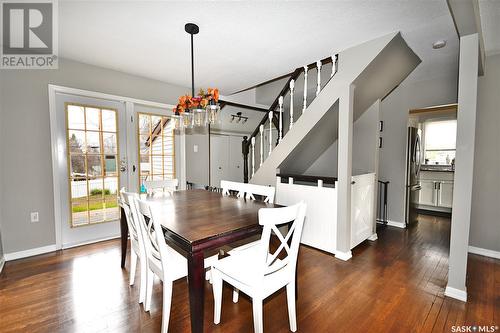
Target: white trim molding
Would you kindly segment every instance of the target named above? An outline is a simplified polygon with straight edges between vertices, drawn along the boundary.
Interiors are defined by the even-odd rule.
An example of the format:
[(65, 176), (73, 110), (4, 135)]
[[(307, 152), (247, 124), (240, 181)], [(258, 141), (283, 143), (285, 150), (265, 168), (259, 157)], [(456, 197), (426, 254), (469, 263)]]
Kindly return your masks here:
[(462, 290), (448, 286), (447, 286), (445, 290), (445, 296), (449, 297), (465, 302), (467, 302), (467, 294), (466, 290)]
[(471, 246), (468, 247), (468, 252), (470, 253), (488, 257), (498, 259), (500, 259), (500, 252), (492, 250), (482, 248)]
[(389, 226), (401, 228), (403, 229), (406, 228), (406, 224), (403, 222), (394, 221), (390, 220), (387, 220), (387, 225)]
[(345, 261), (347, 261), (352, 258), (352, 253), (351, 251), (345, 252), (340, 251), (336, 251), (335, 253), (335, 257), (338, 259)]
[(81, 246), (88, 245), (92, 244), (106, 241), (120, 238), (122, 236), (120, 235), (116, 235), (108, 237), (102, 238), (101, 238), (83, 242), (69, 243), (67, 243), (63, 244), (63, 248), (64, 250), (73, 248)]
[(366, 238), (370, 241), (375, 241), (379, 238), (378, 237), (377, 233), (373, 233), (370, 237)]
[(56, 251), (56, 246), (57, 245), (53, 244), (51, 245), (29, 249), (27, 250), (9, 253), (4, 253), (5, 261), (10, 261), (18, 259), (25, 258), (38, 255)]
[(5, 258), (3, 257), (1, 258), (0, 259), (0, 273), (2, 272), (5, 264)]

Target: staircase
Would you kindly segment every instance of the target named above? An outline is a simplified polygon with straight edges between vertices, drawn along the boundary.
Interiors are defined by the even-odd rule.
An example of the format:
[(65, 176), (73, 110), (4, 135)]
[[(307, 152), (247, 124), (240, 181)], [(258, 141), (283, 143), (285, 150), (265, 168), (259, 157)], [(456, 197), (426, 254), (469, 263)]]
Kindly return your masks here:
[[(244, 181), (268, 186), (275, 183), (277, 171), (285, 165), (305, 163), (311, 164), (326, 148), (325, 143), (330, 144), (336, 139), (338, 123), (336, 120), (338, 112), (339, 101), (350, 87), (354, 85), (353, 122), (357, 119), (376, 101), (385, 97), (394, 89), (413, 71), (420, 61), (399, 33), (394, 33), (348, 49), (336, 55), (299, 68), (292, 72), (283, 88), (270, 107), (268, 112), (251, 135), (243, 141), (242, 148), (244, 159)], [(307, 80), (312, 72), (315, 76), (315, 81)], [(300, 82), (301, 92), (295, 89)]]

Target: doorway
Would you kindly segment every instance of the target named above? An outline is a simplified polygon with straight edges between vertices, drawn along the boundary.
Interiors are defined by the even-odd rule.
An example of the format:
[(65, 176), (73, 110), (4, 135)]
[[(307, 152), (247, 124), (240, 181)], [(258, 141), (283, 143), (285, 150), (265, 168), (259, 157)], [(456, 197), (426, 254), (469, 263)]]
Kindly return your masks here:
[[(416, 131), (420, 148), (417, 155), (409, 144), (408, 146), (407, 171), (407, 188), (416, 188), (415, 194), (407, 190), (407, 215), (407, 226), (416, 220), (417, 214), (423, 214), (437, 216), (451, 217), (453, 197), (457, 115), (457, 104), (452, 104), (421, 109), (411, 110), (409, 118), (408, 143), (415, 141), (411, 133)], [(419, 165), (417, 172), (412, 167), (413, 163)]]

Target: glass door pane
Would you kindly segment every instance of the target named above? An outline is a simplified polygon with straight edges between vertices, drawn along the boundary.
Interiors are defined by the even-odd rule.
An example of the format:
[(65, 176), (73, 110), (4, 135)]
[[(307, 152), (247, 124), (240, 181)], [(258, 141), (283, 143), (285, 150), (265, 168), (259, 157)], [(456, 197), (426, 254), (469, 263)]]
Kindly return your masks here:
[(117, 198), (120, 181), (118, 166), (119, 156), (117, 111), (90, 106), (73, 104), (66, 104), (67, 136), (67, 145), (69, 177), (70, 217), (70, 223), (71, 227), (83, 226), (117, 220), (120, 213), (117, 203)]
[(148, 113), (138, 113), (138, 123), (137, 134), (139, 146), (138, 152), (139, 166), (139, 191), (144, 180), (157, 180), (172, 179), (176, 177), (175, 166), (175, 142), (174, 125), (172, 119), (166, 116)]

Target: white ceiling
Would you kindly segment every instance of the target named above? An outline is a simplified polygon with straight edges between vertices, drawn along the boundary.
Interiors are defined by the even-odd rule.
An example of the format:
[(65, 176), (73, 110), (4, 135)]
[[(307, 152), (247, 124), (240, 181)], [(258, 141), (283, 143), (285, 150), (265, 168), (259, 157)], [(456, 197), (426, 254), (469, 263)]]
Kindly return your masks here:
[[(159, 80), (183, 86), (190, 87), (190, 40), (184, 29), (185, 22), (194, 22), (200, 26), (200, 34), (195, 36), (195, 71), (197, 87), (218, 86), (224, 95), (249, 87), (287, 73), (295, 68), (328, 56), (339, 51), (394, 31), (401, 31), (408, 43), (424, 62), (411, 74), (410, 80), (417, 80), (437, 76), (456, 75), (458, 51), (458, 42), (450, 13), (444, 0), (408, 1), (390, 0), (326, 1), (265, 1), (261, 2), (239, 1), (220, 2), (216, 1), (160, 2), (130, 1), (68, 1), (60, 0), (59, 7), (60, 56), (91, 64)], [(434, 51), (431, 46), (433, 42), (442, 39), (448, 40), (447, 48)]]
[(500, 53), (500, 0), (480, 0), (479, 5), (483, 35), (486, 56), (487, 55), (497, 54)]

